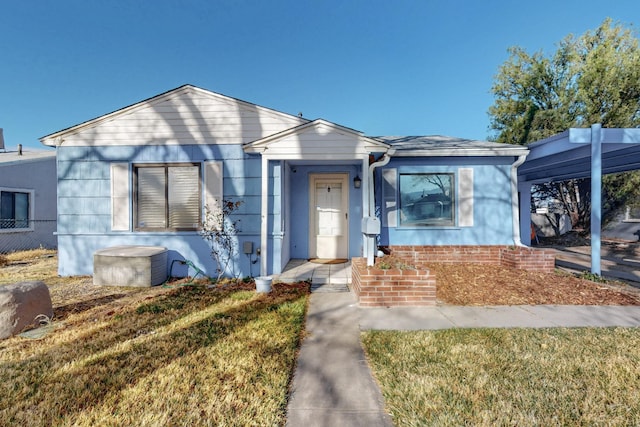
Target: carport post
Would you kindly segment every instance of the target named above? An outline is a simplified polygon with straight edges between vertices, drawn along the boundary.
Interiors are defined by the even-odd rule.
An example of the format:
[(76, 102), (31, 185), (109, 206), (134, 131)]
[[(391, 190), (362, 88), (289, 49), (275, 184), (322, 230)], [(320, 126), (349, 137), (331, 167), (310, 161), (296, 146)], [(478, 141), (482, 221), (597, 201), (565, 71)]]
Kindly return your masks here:
[(602, 203), (601, 199), (602, 163), (602, 149), (601, 124), (593, 124), (591, 127), (591, 216), (590, 220), (591, 232), (591, 273), (601, 275), (601, 209)]
[(521, 242), (525, 245), (530, 246), (532, 245), (531, 234), (531, 183), (527, 182), (518, 182), (519, 196), (519, 202), (520, 216), (519, 221)]

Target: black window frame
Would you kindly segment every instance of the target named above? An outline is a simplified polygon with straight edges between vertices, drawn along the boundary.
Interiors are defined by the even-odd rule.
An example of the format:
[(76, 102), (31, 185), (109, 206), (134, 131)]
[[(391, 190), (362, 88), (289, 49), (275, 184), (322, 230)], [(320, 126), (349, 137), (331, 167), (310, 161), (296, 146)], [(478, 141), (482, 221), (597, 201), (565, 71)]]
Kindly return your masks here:
[[(33, 192), (29, 190), (2, 188), (0, 191), (0, 230), (5, 231), (25, 231), (32, 230), (32, 196)], [(16, 196), (17, 194), (26, 196), (27, 205), (26, 210), (27, 218), (16, 218), (17, 205), (16, 204)], [(6, 202), (10, 199), (9, 203)]]

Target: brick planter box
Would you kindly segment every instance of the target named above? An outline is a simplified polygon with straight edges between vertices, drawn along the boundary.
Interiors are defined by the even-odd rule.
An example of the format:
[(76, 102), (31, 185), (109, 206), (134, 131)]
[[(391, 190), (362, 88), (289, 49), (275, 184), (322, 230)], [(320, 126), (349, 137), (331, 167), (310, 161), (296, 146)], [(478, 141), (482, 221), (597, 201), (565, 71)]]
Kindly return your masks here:
[(406, 260), (419, 268), (429, 263), (466, 263), (499, 265), (512, 268), (538, 271), (547, 273), (555, 270), (555, 257), (551, 252), (540, 249), (518, 246), (501, 246), (497, 245), (485, 246), (457, 245), (446, 245), (444, 246), (389, 246), (388, 248), (392, 254)]
[(403, 270), (393, 269), (386, 270), (367, 266), (365, 258), (352, 258), (352, 282), (351, 287), (362, 307), (425, 306), (432, 306), (436, 304), (436, 276), (428, 270), (428, 263), (465, 263), (499, 265), (504, 267), (549, 273), (555, 270), (555, 258), (551, 251), (517, 246), (480, 246), (448, 245), (446, 246), (393, 246), (387, 247), (392, 255), (405, 261), (416, 268)]
[(501, 252), (501, 266), (545, 273), (550, 273), (554, 271), (555, 267), (555, 256), (549, 251), (524, 247), (515, 247), (511, 248), (504, 248)]
[(362, 307), (422, 306), (432, 306), (436, 304), (436, 291), (435, 276), (425, 269), (389, 269), (385, 270), (373, 267), (367, 267), (365, 258), (352, 258), (352, 280), (351, 287)]

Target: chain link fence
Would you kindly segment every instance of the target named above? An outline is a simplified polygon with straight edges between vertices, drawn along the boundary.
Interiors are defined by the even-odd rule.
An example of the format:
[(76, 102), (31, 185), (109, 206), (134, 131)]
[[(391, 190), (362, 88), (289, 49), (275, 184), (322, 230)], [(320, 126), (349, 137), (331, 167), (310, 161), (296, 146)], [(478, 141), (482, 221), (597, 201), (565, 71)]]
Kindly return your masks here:
[[(57, 237), (54, 233), (56, 232), (56, 220), (29, 220), (27, 221), (20, 221), (20, 224), (7, 224), (3, 223), (0, 227), (0, 254), (23, 250), (42, 248), (53, 249), (57, 249)], [(16, 225), (22, 229), (15, 229)]]

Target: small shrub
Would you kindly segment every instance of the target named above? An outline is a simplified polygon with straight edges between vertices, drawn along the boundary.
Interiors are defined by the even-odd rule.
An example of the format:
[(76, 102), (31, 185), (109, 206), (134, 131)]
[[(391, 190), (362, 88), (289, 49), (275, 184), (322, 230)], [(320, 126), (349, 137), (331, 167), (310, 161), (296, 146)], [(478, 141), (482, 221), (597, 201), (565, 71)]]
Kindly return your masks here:
[(598, 283), (606, 283), (607, 281), (606, 279), (599, 275), (588, 271), (585, 271), (581, 273), (579, 277), (582, 279), (587, 280)]
[(234, 261), (238, 251), (237, 233), (239, 232), (239, 219), (232, 220), (231, 215), (242, 205), (243, 201), (235, 201), (223, 200), (221, 208), (205, 206), (205, 217), (199, 234), (210, 245), (210, 254), (216, 266), (216, 284), (223, 277), (228, 270), (232, 270)]

